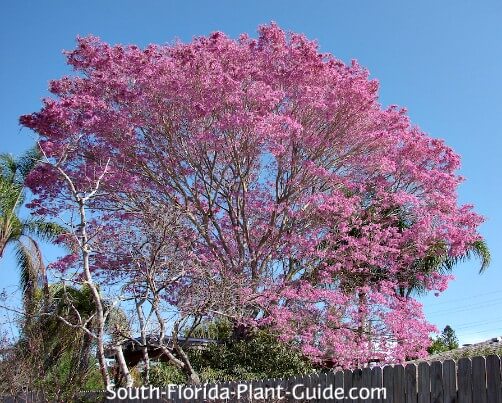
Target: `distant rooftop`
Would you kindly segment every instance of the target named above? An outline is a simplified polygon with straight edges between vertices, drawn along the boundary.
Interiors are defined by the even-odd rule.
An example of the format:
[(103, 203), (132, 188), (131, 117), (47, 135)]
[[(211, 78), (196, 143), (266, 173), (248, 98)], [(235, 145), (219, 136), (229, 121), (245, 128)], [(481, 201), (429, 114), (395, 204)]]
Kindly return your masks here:
[(497, 355), (502, 355), (502, 336), (498, 336), (479, 343), (464, 344), (459, 348), (444, 352), (430, 355), (424, 358), (411, 361), (408, 362), (412, 363), (425, 362), (452, 360), (457, 360), (461, 358), (478, 356)]

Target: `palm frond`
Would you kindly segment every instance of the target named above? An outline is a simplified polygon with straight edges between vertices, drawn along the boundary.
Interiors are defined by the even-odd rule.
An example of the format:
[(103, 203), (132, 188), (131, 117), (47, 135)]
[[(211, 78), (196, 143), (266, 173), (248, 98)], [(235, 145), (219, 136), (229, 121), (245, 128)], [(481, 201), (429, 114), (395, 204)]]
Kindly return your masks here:
[(22, 241), (18, 241), (14, 244), (16, 260), (20, 271), (20, 284), (23, 295), (28, 298), (33, 294), (34, 290), (37, 286), (38, 280), (38, 276), (37, 259), (32, 250), (29, 248)]
[[(419, 272), (426, 275), (435, 272), (443, 274), (452, 272), (455, 266), (460, 263), (475, 258), (479, 259), (481, 263), (479, 273), (483, 273), (491, 263), (491, 253), (485, 241), (481, 239), (470, 244), (463, 254), (456, 256), (448, 256), (446, 245), (440, 243), (431, 249), (427, 256), (414, 262), (413, 268), (412, 272)], [(412, 293), (419, 295), (423, 295), (427, 293), (427, 289), (423, 283), (419, 281), (415, 281), (411, 280), (407, 292), (409, 296)]]
[(22, 221), (23, 227), (23, 235), (30, 236), (34, 236), (43, 241), (48, 242), (54, 242), (59, 236), (68, 232), (64, 227), (56, 223), (52, 222), (40, 218), (38, 219), (30, 219)]
[(45, 302), (48, 303), (50, 296), (48, 279), (47, 272), (43, 259), (42, 251), (38, 242), (31, 238), (27, 238), (30, 243), (34, 262), (37, 266), (37, 288), (41, 288), (43, 292)]
[(40, 161), (41, 155), (38, 147), (33, 147), (26, 152), (20, 157), (16, 159), (12, 154), (8, 154), (6, 153), (0, 154), (0, 175), (3, 180), (20, 185), (23, 185), (27, 176)]
[(52, 298), (56, 305), (55, 309), (60, 311), (60, 313), (68, 315), (72, 312), (71, 309), (75, 309), (84, 317), (88, 317), (95, 313), (96, 310), (91, 290), (87, 285), (80, 288), (77, 288), (60, 283), (60, 284), (51, 286), (52, 290)]
[(2, 216), (7, 215), (11, 215), (15, 214), (20, 207), (24, 203), (25, 195), (22, 186), (18, 184), (7, 181), (2, 177), (0, 179), (0, 213)]
[(487, 244), (483, 239), (474, 242), (469, 249), (468, 252), (480, 260), (481, 266), (479, 272), (481, 273), (485, 271), (489, 266), (491, 262), (491, 254)]
[(40, 154), (37, 148), (33, 148), (17, 159), (11, 154), (0, 154), (0, 212), (2, 216), (8, 214), (12, 215), (23, 205), (25, 197), (24, 186), (25, 179), (28, 174), (40, 160)]
[(33, 147), (20, 157), (17, 161), (17, 171), (19, 172), (19, 176), (23, 183), (27, 176), (35, 167), (39, 162), (41, 158), (41, 153), (38, 147)]
[(481, 240), (476, 241), (469, 245), (468, 249), (461, 255), (452, 257), (448, 256), (441, 263), (440, 270), (443, 272), (451, 272), (455, 266), (459, 263), (463, 262), (476, 258), (480, 261), (481, 265), (479, 273), (483, 273), (487, 269), (490, 264), (491, 260), (491, 254), (489, 249), (486, 243), (483, 239), (479, 239)]
[(0, 174), (3, 180), (11, 183), (15, 182), (17, 172), (18, 168), (18, 164), (15, 158), (12, 154), (2, 153), (0, 156)]

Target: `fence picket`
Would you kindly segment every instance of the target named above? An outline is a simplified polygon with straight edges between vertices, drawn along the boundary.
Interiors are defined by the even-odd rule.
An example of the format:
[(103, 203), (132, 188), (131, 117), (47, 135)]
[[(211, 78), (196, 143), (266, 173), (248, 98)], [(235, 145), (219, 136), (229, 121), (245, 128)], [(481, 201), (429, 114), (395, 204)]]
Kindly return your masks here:
[(500, 357), (495, 355), (491, 355), (486, 358), (486, 364), (487, 386), (487, 403), (502, 403), (502, 385), (501, 362)]
[(393, 368), (393, 392), (392, 390), (393, 398), (394, 403), (405, 403), (405, 386), (406, 388), (405, 379), (405, 371), (403, 365), (395, 365)]
[(175, 392), (173, 400), (173, 403), (181, 403), (182, 401), (181, 397), (180, 399), (180, 393), (181, 387), (182, 386), (178, 385), (174, 388)]
[(430, 368), (429, 363), (421, 362), (418, 367), (418, 377), (417, 381), (418, 397), (418, 403), (430, 403)]
[(431, 363), (430, 368), (431, 393), (431, 403), (444, 403), (443, 380), (443, 367), (440, 361)]
[(387, 399), (384, 401), (387, 403), (395, 403), (393, 391), (394, 389), (394, 368), (389, 365), (383, 368), (383, 387), (385, 387), (387, 392)]
[[(240, 401), (237, 399), (237, 388), (238, 382), (234, 382), (236, 381), (232, 382), (231, 382), (230, 386), (232, 395), (230, 401), (230, 402), (237, 403)], [(242, 399), (240, 400), (241, 402), (242, 400)]]
[(283, 399), (280, 401), (282, 402), (287, 402), (286, 395), (287, 397), (286, 392), (288, 389), (288, 381), (285, 379), (279, 379), (277, 383), (278, 387), (280, 386)]
[[(369, 387), (371, 384), (371, 369), (367, 367), (362, 370), (362, 386), (367, 387)], [(360, 401), (366, 403), (369, 401), (366, 399)]]
[(353, 374), (351, 370), (346, 370), (342, 373), (344, 374), (343, 378), (344, 382), (344, 388), (345, 394), (347, 398), (343, 401), (349, 403), (354, 403), (354, 400), (348, 398), (348, 396), (349, 392), (352, 387), (353, 383)]
[[(334, 381), (335, 389), (341, 388), (344, 389), (344, 380), (345, 376), (344, 375), (344, 371), (336, 371), (334, 375)], [(336, 398), (334, 399), (335, 403), (343, 403), (344, 401), (344, 399), (340, 399)]]
[[(333, 371), (328, 371), (326, 374), (326, 385), (329, 389), (330, 386), (332, 389), (333, 395), (335, 391), (335, 375)], [(326, 399), (326, 402), (330, 403), (334, 403), (335, 402), (334, 395), (332, 398)]]
[[(374, 388), (382, 388), (383, 386), (383, 372), (381, 367), (373, 367), (371, 371), (371, 387)], [(382, 403), (384, 400), (382, 396), (378, 397), (377, 396), (373, 396), (372, 403)]]
[(260, 399), (255, 399), (253, 396), (256, 396), (257, 391), (264, 386), (264, 381), (260, 380), (253, 382), (252, 383), (252, 384), (254, 391), (253, 390), (252, 401), (254, 402), (259, 400)]
[(294, 387), (298, 382), (299, 377), (292, 377), (294, 378), (290, 378), (287, 382), (287, 390), (289, 393), (287, 396), (286, 400), (288, 403), (292, 403), (295, 402), (294, 395), (293, 397), (292, 392)]
[(470, 358), (463, 358), (458, 361), (457, 368), (458, 399), (458, 403), (472, 403), (472, 364)]
[(406, 396), (405, 403), (417, 403), (417, 366), (414, 364), (408, 364), (405, 368), (405, 392)]
[(456, 371), (455, 372), (456, 367), (455, 362), (452, 360), (447, 360), (443, 362), (443, 383), (444, 403), (457, 403), (457, 394)]
[(316, 388), (318, 384), (319, 389), (318, 389), (321, 394), (321, 396), (317, 396), (317, 398), (312, 401), (323, 403), (327, 403), (327, 401), (322, 395), (323, 391), (326, 389), (327, 385), (327, 375), (324, 371), (324, 373), (319, 373), (318, 378), (316, 385)]
[[(352, 387), (355, 388), (360, 389), (362, 386), (362, 369), (356, 368), (358, 369), (354, 369), (352, 375)], [(356, 403), (360, 403), (363, 402), (359, 399), (353, 399), (353, 402)]]
[(486, 362), (484, 357), (474, 357), (472, 360), (472, 385), (473, 397), (476, 403), (486, 403), (487, 399), (486, 392)]

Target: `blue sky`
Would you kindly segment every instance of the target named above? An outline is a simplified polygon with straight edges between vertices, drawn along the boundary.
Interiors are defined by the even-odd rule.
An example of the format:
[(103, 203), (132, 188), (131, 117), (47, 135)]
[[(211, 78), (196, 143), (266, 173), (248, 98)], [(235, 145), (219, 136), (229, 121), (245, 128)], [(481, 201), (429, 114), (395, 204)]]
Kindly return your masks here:
[[(139, 45), (170, 42), (177, 37), (183, 41), (218, 30), (234, 37), (243, 32), (254, 35), (259, 24), (275, 21), (285, 29), (303, 33), (319, 42), (322, 51), (332, 53), (347, 62), (355, 58), (381, 82), (381, 104), (397, 104), (408, 108), (412, 120), (433, 137), (442, 138), (462, 156), (461, 174), (467, 178), (459, 192), (461, 203), (474, 203), (478, 212), (487, 218), (481, 230), (492, 250), (493, 263), (484, 275), (478, 275), (478, 264), (474, 261), (459, 265), (455, 271), (456, 279), (441, 297), (423, 297), (428, 319), (442, 329), (448, 323), (456, 330), (462, 343), (471, 342), (502, 334), (502, 253), (500, 247), (502, 236), (502, 212), (498, 205), (501, 195), (500, 160), (502, 148), (502, 1), (425, 1), (417, 2), (387, 1), (239, 1), (90, 1), (73, 2), (54, 0), (50, 2), (11, 0), (3, 2), (0, 15), (0, 86), (0, 152), (21, 153), (34, 143), (34, 135), (18, 126), (19, 115), (39, 110), (41, 98), (47, 95), (47, 81), (68, 73), (61, 50), (74, 48), (75, 35), (94, 34), (111, 43), (134, 43)], [(10, 255), (0, 262), (0, 289), (17, 284), (17, 272)], [(53, 258), (59, 252), (49, 248), (47, 258)]]

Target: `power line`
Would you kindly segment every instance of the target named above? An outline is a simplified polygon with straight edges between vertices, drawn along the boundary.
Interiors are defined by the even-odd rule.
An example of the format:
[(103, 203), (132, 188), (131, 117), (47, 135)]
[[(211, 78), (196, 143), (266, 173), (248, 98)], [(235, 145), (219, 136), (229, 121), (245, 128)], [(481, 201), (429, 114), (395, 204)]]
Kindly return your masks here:
[[(502, 327), (498, 327), (500, 328), (490, 329), (489, 329), (473, 332), (468, 332), (464, 333), (462, 332), (463, 335), (469, 335), (485, 333), (490, 332), (490, 333), (494, 333), (498, 331), (498, 332), (502, 333)], [(497, 336), (501, 334), (496, 334)]]
[(488, 324), (493, 323), (498, 323), (502, 321), (502, 318), (498, 318), (496, 319), (492, 319), (474, 322), (467, 323), (461, 324), (460, 325), (455, 327), (455, 330), (459, 329), (463, 329), (472, 327), (476, 327), (480, 325)]
[(429, 315), (433, 315), (454, 312), (461, 312), (470, 310), (477, 309), (489, 306), (497, 305), (501, 303), (502, 303), (502, 298), (496, 298), (498, 299), (489, 300), (474, 304), (466, 306), (461, 306), (453, 308), (444, 309), (437, 311), (430, 312)]
[[(468, 333), (471, 331), (493, 331), (498, 329), (502, 330), (502, 325), (496, 324), (488, 324), (490, 325), (486, 324), (486, 325), (478, 327), (470, 328), (473, 330), (467, 330), (467, 334)], [(464, 329), (461, 329), (458, 331), (464, 333)], [(489, 326), (488, 327), (484, 327), (487, 326)]]
[(442, 305), (447, 304), (454, 303), (458, 301), (464, 301), (474, 299), (483, 296), (498, 294), (502, 293), (502, 290), (491, 291), (493, 292), (475, 294), (473, 295), (460, 298), (457, 298), (445, 301), (433, 302), (434, 305)]
[(459, 331), (459, 333), (463, 333), (465, 329), (474, 328), (481, 328), (488, 325), (490, 326), (489, 329), (491, 330), (495, 324), (496, 327), (500, 323), (502, 323), (502, 318), (496, 319), (498, 320), (481, 321), (478, 323), (471, 322), (471, 324), (465, 325), (456, 326), (452, 326), (454, 330), (455, 331)]

